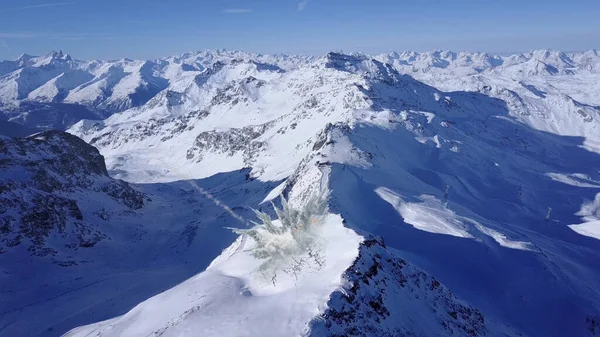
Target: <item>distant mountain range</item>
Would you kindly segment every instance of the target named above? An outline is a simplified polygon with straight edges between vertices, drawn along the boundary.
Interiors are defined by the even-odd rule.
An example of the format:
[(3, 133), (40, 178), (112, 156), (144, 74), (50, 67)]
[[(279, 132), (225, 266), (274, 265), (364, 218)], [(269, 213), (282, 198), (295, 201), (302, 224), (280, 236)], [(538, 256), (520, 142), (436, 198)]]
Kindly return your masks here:
[[(79, 61), (62, 52), (54, 52), (39, 57), (23, 55), (16, 60), (0, 62), (0, 112), (4, 119), (33, 127), (47, 129), (64, 129), (82, 119), (103, 119), (114, 113), (143, 105), (165, 89), (172, 88), (181, 80), (196, 76), (217, 61), (250, 60), (265, 64), (275, 65), (286, 71), (308, 65), (319, 58), (310, 56), (278, 55), (272, 56), (222, 50), (207, 50), (159, 59), (142, 61), (125, 59), (113, 61)], [(456, 53), (447, 51), (391, 53), (373, 56), (377, 60), (393, 65), (399, 72), (416, 75), (442, 73), (462, 76), (466, 75), (498, 73), (513, 76), (530, 76), (592, 74), (599, 73), (600, 54), (595, 50), (579, 53), (566, 53), (549, 50), (537, 50), (532, 52), (505, 56), (500, 56), (483, 53)]]
[[(60, 52), (1, 63), (0, 97), (6, 122), (30, 128), (16, 133), (39, 132), (27, 137), (0, 136), (0, 335), (15, 336), (198, 336), (513, 336), (600, 337), (600, 58), (597, 52), (567, 53), (546, 50), (503, 57), (479, 53), (428, 52), (375, 55), (329, 53), (321, 57), (256, 55), (239, 52), (207, 51), (152, 61), (77, 61)], [(294, 256), (295, 265), (279, 268), (276, 277), (266, 277), (259, 267), (264, 259), (251, 253), (259, 243), (254, 235), (235, 236), (228, 228), (245, 228), (255, 217), (252, 208), (275, 215), (270, 203), (284, 195), (292, 206), (302, 209), (316, 192), (329, 191), (328, 210), (321, 218), (302, 219), (302, 225), (319, 223), (319, 263), (308, 263), (306, 256)], [(287, 231), (277, 239), (287, 243), (295, 236)], [(61, 127), (65, 132), (38, 130)]]

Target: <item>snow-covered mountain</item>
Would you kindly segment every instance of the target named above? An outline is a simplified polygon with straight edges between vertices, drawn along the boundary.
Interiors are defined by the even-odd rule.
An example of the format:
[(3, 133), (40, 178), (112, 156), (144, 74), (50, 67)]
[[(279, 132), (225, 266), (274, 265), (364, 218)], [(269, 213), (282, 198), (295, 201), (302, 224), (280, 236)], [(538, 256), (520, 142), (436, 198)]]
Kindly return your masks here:
[[(72, 188), (77, 192), (47, 192), (76, 201), (86, 226), (110, 238), (68, 254), (92, 262), (62, 267), (50, 255), (42, 258), (10, 247), (0, 261), (15, 261), (11, 254), (21, 254), (20, 264), (7, 271), (12, 301), (0, 310), (0, 333), (51, 336), (77, 326), (66, 336), (243, 336), (600, 336), (600, 201), (600, 105), (597, 52), (574, 54), (539, 51), (509, 57), (447, 52), (393, 54), (373, 56), (330, 53), (321, 58), (237, 56), (211, 57), (222, 52), (206, 52), (200, 65), (187, 62), (189, 55), (172, 60), (195, 68), (174, 66), (164, 89), (143, 103), (113, 114), (104, 120), (82, 120), (67, 130), (98, 149), (106, 160), (106, 173), (84, 173), (143, 195), (142, 208), (125, 210), (95, 200), (115, 201), (94, 183)], [(222, 227), (238, 227), (255, 218), (248, 208), (271, 209), (266, 202), (284, 194), (295, 207), (302, 208), (316, 191), (330, 190), (329, 210), (320, 224), (320, 258), (312, 265), (299, 256), (294, 267), (266, 280), (258, 271), (262, 261), (250, 252), (260, 243), (248, 235), (237, 237)], [(23, 289), (17, 283), (25, 277), (27, 289), (38, 289), (48, 302), (31, 298), (22, 305)], [(59, 268), (68, 268), (65, 277), (43, 290), (44, 275), (54, 275)], [(26, 320), (51, 306), (58, 309), (35, 327)], [(46, 265), (28, 278), (18, 272), (20, 265)], [(24, 140), (3, 140), (31, 147), (49, 138), (33, 136)], [(92, 221), (99, 206), (112, 216), (100, 226)], [(38, 187), (25, 177), (20, 188), (32, 194)], [(116, 177), (134, 185), (114, 182)]]
[(0, 307), (0, 336), (57, 336), (78, 325), (106, 319), (119, 315), (139, 302), (182, 281), (208, 266), (214, 257), (235, 240), (235, 235), (222, 227), (234, 225), (230, 215), (198, 192), (197, 187), (225, 201), (241, 215), (249, 217), (249, 206), (255, 207), (277, 183), (264, 183), (248, 180), (246, 170), (219, 174), (201, 181), (154, 185), (133, 185), (108, 177), (103, 158), (96, 149), (75, 136), (62, 132), (50, 131), (23, 138), (0, 138), (0, 281), (2, 285)]
[(529, 52), (504, 56), (475, 52), (476, 53), (466, 52), (436, 51), (419, 53), (415, 52), (408, 52), (383, 54), (374, 56), (383, 62), (389, 63), (407, 72), (416, 73), (430, 72), (442, 69), (451, 70), (461, 75), (498, 71), (507, 74), (524, 76), (545, 75), (564, 75), (598, 73), (598, 63), (600, 56), (596, 50), (591, 50), (586, 52), (568, 53), (552, 50), (535, 50)]
[[(0, 110), (5, 119), (31, 127), (49, 129), (65, 129), (81, 119), (103, 119), (114, 113), (143, 105), (165, 89), (184, 78), (194, 77), (217, 61), (228, 62), (235, 60), (252, 60), (259, 63), (276, 65), (287, 71), (313, 62), (317, 59), (311, 56), (277, 55), (266, 55), (220, 50), (211, 51), (206, 50), (152, 60), (79, 61), (61, 52), (53, 52), (40, 57), (23, 55), (16, 60), (0, 62)], [(420, 78), (450, 74), (453, 78), (478, 74), (489, 74), (493, 77), (525, 78), (535, 76), (558, 76), (571, 75), (584, 76), (599, 73), (600, 56), (596, 50), (580, 53), (566, 53), (550, 50), (537, 50), (526, 53), (504, 56), (477, 53), (438, 51), (418, 53), (414, 52), (392, 53), (375, 56), (377, 60), (391, 64), (399, 71)]]
[(33, 127), (63, 129), (82, 119), (103, 119), (114, 113), (142, 105), (181, 77), (192, 76), (186, 73), (197, 74), (206, 67), (219, 60), (247, 59), (262, 60), (278, 63), (281, 67), (290, 68), (311, 59), (310, 57), (280, 55), (268, 56), (221, 50), (190, 53), (162, 59), (142, 61), (125, 59), (113, 61), (79, 61), (62, 52), (53, 52), (40, 57), (23, 55), (14, 61), (4, 61), (0, 63), (0, 110), (6, 119)]

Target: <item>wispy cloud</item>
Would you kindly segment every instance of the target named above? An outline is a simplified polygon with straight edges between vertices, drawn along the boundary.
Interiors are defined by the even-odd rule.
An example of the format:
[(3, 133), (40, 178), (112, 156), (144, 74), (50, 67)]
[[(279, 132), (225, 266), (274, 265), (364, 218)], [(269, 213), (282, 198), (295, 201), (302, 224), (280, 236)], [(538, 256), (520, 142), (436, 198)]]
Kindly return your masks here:
[(27, 10), (32, 9), (43, 8), (61, 6), (72, 5), (78, 3), (74, 1), (69, 1), (71, 2), (59, 2), (43, 4), (33, 5), (23, 6), (19, 7), (7, 8), (0, 10), (0, 13), (15, 11)]
[(102, 33), (66, 33), (44, 32), (27, 32), (24, 31), (20, 32), (0, 32), (0, 39), (5, 39), (9, 40), (14, 39), (49, 39), (72, 40), (82, 40), (88, 38), (104, 38), (110, 35)]
[(223, 13), (230, 14), (237, 14), (250, 13), (254, 11), (251, 9), (246, 9), (236, 8), (234, 9), (227, 9), (223, 11)]
[(298, 11), (302, 11), (305, 10), (308, 4), (308, 0), (304, 0), (300, 2), (299, 1), (297, 8)]
[(7, 32), (9, 33), (0, 32), (0, 38), (13, 39), (24, 39), (33, 38), (44, 37), (44, 34), (34, 33), (17, 33)]

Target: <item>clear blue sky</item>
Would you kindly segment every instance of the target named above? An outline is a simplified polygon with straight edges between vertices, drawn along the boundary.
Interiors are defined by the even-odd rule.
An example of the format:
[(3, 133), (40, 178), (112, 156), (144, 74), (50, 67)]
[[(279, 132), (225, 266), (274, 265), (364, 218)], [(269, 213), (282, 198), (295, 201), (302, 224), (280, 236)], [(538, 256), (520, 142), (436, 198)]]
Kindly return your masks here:
[(371, 53), (408, 50), (418, 51), (440, 49), (498, 52), (503, 53), (548, 48), (570, 51), (593, 49), (600, 49), (600, 0), (370, 0), (101, 0), (0, 0), (0, 59), (13, 59), (24, 53), (37, 55), (60, 49), (82, 59), (97, 58), (151, 58), (204, 49), (222, 48), (264, 53), (303, 53), (319, 55), (331, 50), (360, 51)]

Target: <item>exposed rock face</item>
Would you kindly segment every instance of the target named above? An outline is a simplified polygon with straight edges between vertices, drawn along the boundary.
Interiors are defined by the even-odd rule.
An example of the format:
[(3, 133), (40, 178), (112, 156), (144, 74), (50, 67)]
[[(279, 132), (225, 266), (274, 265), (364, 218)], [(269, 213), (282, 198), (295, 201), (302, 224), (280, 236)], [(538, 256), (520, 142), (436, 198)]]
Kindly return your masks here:
[(600, 336), (600, 316), (591, 316), (591, 315), (586, 319), (586, 323), (589, 336)]
[(508, 336), (520, 336), (507, 328), (499, 327), (487, 321), (480, 311), (462, 302), (445, 286), (435, 279), (396, 255), (391, 249), (386, 247), (381, 238), (371, 236), (361, 244), (359, 255), (355, 262), (345, 273), (348, 284), (345, 288), (332, 294), (326, 311), (311, 323), (311, 336), (388, 336), (392, 337), (407, 336), (467, 336), (472, 337), (497, 336), (501, 329)]
[[(410, 331), (417, 335), (480, 335), (494, 335), (488, 324), (494, 318), (533, 336), (579, 336), (597, 328), (593, 319), (598, 311), (597, 277), (598, 243), (576, 236), (565, 226), (574, 223), (582, 202), (596, 196), (592, 186), (598, 186), (598, 118), (597, 96), (588, 89), (597, 84), (562, 75), (528, 75), (526, 60), (503, 60), (483, 55), (465, 55), (437, 52), (430, 55), (390, 55), (392, 60), (334, 53), (287, 72), (266, 70), (250, 60), (218, 62), (198, 75), (183, 77), (146, 105), (117, 114), (95, 126), (86, 121), (75, 124), (69, 131), (96, 145), (107, 159), (108, 171), (136, 183), (168, 182), (208, 177), (218, 173), (250, 167), (249, 177), (261, 181), (286, 180), (280, 191), (299, 204), (311, 189), (327, 185), (332, 190), (332, 209), (356, 228), (384, 237), (389, 246), (405, 252), (407, 261), (418, 263), (461, 298), (486, 314), (484, 323), (478, 325), (477, 314), (460, 302), (437, 307), (423, 294), (428, 306), (417, 311), (436, 329), (429, 330), (401, 319), (386, 305), (390, 318), (367, 304), (390, 303), (403, 297), (388, 289), (386, 295), (366, 299), (366, 323), (356, 323), (356, 334), (370, 334), (363, 326), (379, 329), (374, 335), (399, 335)], [(550, 208), (554, 209), (552, 226), (539, 225)], [(327, 183), (320, 176), (315, 167), (329, 174)], [(541, 60), (558, 69), (567, 69), (545, 59)], [(574, 244), (567, 252), (559, 242)], [(332, 325), (334, 333), (351, 334)], [(374, 263), (368, 259), (363, 261), (367, 270)], [(368, 321), (375, 316), (387, 324)], [(381, 268), (388, 262), (384, 259), (378, 263)], [(433, 307), (440, 314), (430, 315)], [(340, 312), (345, 308), (329, 306)]]
[(243, 156), (245, 165), (249, 166), (253, 164), (253, 159), (255, 158), (262, 147), (268, 144), (258, 139), (265, 131), (275, 123), (266, 123), (266, 124), (254, 126), (249, 126), (239, 129), (231, 129), (225, 132), (211, 131), (204, 132), (198, 135), (192, 147), (187, 151), (187, 159), (194, 159), (199, 162), (203, 159), (203, 153), (210, 152), (224, 153), (229, 156), (233, 156), (237, 153), (241, 152)]
[[(126, 297), (118, 287), (143, 279), (129, 270), (141, 271), (161, 259), (169, 268), (202, 258), (210, 260), (193, 268), (203, 269), (231, 237), (214, 229), (232, 225), (229, 214), (199, 192), (199, 199), (156, 182), (173, 183), (241, 170), (236, 174), (226, 174), (202, 185), (238, 213), (283, 193), (299, 204), (316, 188), (331, 187), (331, 208), (356, 229), (386, 237), (387, 249), (381, 240), (369, 238), (335, 276), (342, 274), (349, 284), (341, 291), (321, 296), (318, 307), (327, 302), (328, 311), (311, 324), (313, 336), (519, 336), (494, 321), (499, 320), (530, 336), (595, 336), (600, 334), (598, 279), (599, 243), (570, 231), (582, 203), (594, 197), (598, 183), (598, 106), (595, 76), (570, 77), (570, 68), (579, 68), (575, 55), (547, 52), (504, 58), (481, 54), (430, 53), (377, 56), (332, 54), (297, 66), (274, 66), (248, 58), (212, 60), (207, 64), (161, 62), (161, 67), (142, 62), (139, 69), (108, 68), (99, 93), (90, 84), (54, 94), (54, 85), (18, 89), (19, 110), (4, 115), (21, 122), (41, 111), (44, 118), (78, 101), (84, 109), (125, 110), (102, 121), (80, 121), (69, 130), (98, 147), (108, 160), (105, 169), (96, 152), (77, 148), (70, 140), (48, 136), (11, 141), (6, 159), (11, 171), (0, 182), (9, 195), (2, 203), (9, 206), (0, 212), (1, 274), (17, 253), (53, 255), (57, 264), (80, 263), (73, 270), (86, 277), (70, 286), (74, 290), (103, 279), (107, 269), (99, 268), (94, 278), (87, 275), (88, 270), (130, 258), (123, 270), (111, 269), (107, 273), (136, 276), (107, 286), (105, 309), (116, 308), (111, 296)], [(48, 273), (40, 272), (36, 285), (25, 289), (18, 267), (12, 269), (12, 293), (0, 302), (0, 333), (31, 335), (24, 313), (33, 318), (46, 311), (37, 297), (15, 291), (45, 287)], [(106, 177), (106, 170), (127, 180), (144, 184), (136, 186), (152, 197), (152, 203), (129, 185)], [(87, 312), (93, 320), (78, 322), (70, 316), (61, 329), (108, 318)], [(181, 312), (184, 320), (210, 309), (195, 304)], [(69, 295), (68, 301), (78, 302), (70, 312), (81, 312), (81, 306), (97, 300)], [(55, 281), (55, 289), (46, 292), (48, 300), (63, 292), (63, 281)], [(77, 73), (56, 80), (61, 91), (69, 78), (89, 80)], [(138, 289), (130, 288), (128, 301), (145, 300)], [(56, 326), (58, 311), (44, 318), (46, 327)], [(597, 54), (588, 53), (591, 74), (596, 70)], [(130, 308), (124, 304), (112, 312), (115, 318)], [(76, 108), (73, 118), (90, 115)], [(58, 259), (76, 248), (80, 250), (67, 259)], [(207, 252), (214, 240), (223, 245)], [(1, 317), (6, 308), (16, 314)], [(227, 302), (217, 295), (213, 303)], [(86, 295), (101, 293), (89, 288)]]
[(98, 197), (110, 198), (132, 210), (144, 207), (145, 196), (132, 188), (125, 182), (115, 180), (108, 177), (104, 159), (96, 149), (75, 136), (59, 131), (48, 131), (25, 138), (0, 138), (0, 238), (0, 253), (23, 244), (32, 254), (41, 256), (56, 255), (62, 246), (71, 250), (80, 247), (90, 247), (108, 237), (98, 225), (98, 219), (85, 219), (77, 202), (93, 200)]

